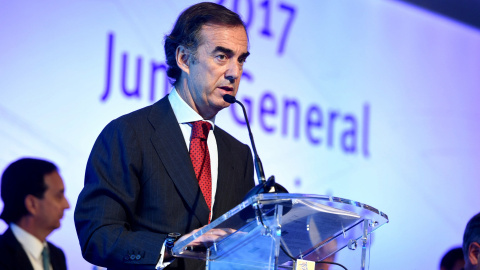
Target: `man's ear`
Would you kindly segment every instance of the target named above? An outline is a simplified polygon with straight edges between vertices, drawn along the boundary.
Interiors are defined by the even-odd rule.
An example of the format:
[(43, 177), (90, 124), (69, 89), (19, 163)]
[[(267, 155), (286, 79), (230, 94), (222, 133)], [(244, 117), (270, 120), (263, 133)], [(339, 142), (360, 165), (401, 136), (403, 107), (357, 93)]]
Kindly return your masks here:
[(468, 258), (471, 264), (474, 265), (474, 266), (479, 264), (480, 247), (480, 243), (474, 242), (473, 242), (469, 245), (468, 252)]
[(178, 67), (186, 73), (189, 74), (189, 70), (190, 58), (191, 54), (189, 50), (183, 46), (181, 45), (179, 45), (176, 50), (176, 60)]
[(30, 194), (25, 197), (24, 203), (27, 210), (31, 215), (35, 215), (37, 213), (38, 209), (38, 198)]

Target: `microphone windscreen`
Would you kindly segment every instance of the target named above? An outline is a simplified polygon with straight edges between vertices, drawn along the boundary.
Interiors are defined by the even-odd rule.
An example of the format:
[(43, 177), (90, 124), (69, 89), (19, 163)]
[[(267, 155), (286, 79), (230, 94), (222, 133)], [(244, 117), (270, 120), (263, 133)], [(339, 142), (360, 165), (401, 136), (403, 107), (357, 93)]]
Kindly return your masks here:
[(236, 102), (236, 98), (234, 96), (227, 94), (226, 93), (223, 97), (224, 100), (229, 103), (232, 104)]

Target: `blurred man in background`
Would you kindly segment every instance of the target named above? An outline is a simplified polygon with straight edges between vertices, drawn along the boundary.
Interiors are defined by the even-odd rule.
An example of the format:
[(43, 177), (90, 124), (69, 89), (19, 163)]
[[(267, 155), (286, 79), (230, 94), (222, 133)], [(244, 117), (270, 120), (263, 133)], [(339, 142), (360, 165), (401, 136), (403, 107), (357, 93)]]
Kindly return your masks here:
[(454, 248), (448, 251), (443, 257), (440, 264), (440, 270), (462, 270), (464, 266), (465, 262), (463, 252), (461, 247), (457, 247), (459, 248)]
[(466, 228), (464, 232), (463, 243), (463, 250), (465, 262), (465, 270), (480, 270), (480, 212), (470, 219), (470, 220), (467, 224)]
[(52, 244), (46, 241), (46, 237), (54, 230), (60, 227), (60, 220), (63, 216), (64, 210), (70, 207), (68, 202), (64, 195), (64, 184), (56, 166), (52, 163), (44, 160), (29, 158), (23, 158), (12, 163), (3, 172), (1, 184), (1, 196), (4, 203), (4, 208), (0, 217), (10, 226), (0, 237), (0, 270), (24, 269), (43, 270), (66, 270), (66, 260), (63, 251)]

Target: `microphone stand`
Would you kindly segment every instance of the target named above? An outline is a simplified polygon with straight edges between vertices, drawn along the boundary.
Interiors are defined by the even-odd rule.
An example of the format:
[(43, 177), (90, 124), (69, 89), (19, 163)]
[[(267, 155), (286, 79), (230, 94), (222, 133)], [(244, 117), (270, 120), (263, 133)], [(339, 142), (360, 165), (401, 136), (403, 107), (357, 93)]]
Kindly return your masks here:
[(241, 106), (247, 126), (252, 147), (254, 154), (254, 161), (257, 177), (259, 184), (250, 190), (244, 198), (244, 200), (252, 196), (257, 194), (268, 193), (289, 193), (283, 186), (275, 182), (275, 178), (273, 175), (268, 178), (268, 180), (265, 180), (265, 175), (263, 170), (263, 166), (257, 152), (248, 119), (244, 105), (240, 102), (233, 96), (227, 94), (223, 96), (224, 100), (230, 104), (237, 103)]

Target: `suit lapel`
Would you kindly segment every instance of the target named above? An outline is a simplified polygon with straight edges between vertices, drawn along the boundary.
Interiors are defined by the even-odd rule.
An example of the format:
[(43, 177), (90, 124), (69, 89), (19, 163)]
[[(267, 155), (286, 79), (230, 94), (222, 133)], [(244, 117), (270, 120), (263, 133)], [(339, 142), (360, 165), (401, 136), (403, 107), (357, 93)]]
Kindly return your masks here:
[(50, 260), (53, 270), (65, 270), (66, 268), (66, 263), (65, 256), (62, 250), (59, 249), (49, 242), (47, 242), (50, 252)]
[(231, 147), (226, 142), (219, 131), (218, 126), (214, 131), (215, 136), (217, 144), (218, 154), (218, 182), (221, 183), (228, 179), (233, 178), (233, 160), (231, 154)]
[(4, 236), (6, 241), (10, 246), (13, 252), (13, 260), (18, 268), (19, 269), (29, 270), (33, 270), (33, 266), (32, 266), (28, 257), (21, 245), (15, 237), (10, 227), (5, 231)]
[(199, 187), (181, 130), (168, 100), (167, 96), (152, 106), (152, 110), (148, 118), (155, 130), (154, 134), (151, 139), (153, 145), (162, 162), (180, 194), (201, 223), (206, 225), (208, 221), (209, 210)]
[(229, 200), (232, 195), (224, 191), (229, 189), (225, 186), (231, 184), (232, 184), (230, 180), (234, 179), (234, 175), (235, 171), (234, 169), (232, 153), (231, 146), (225, 141), (223, 136), (218, 127), (215, 127), (214, 132), (216, 140), (218, 152), (218, 169), (217, 188), (215, 197), (215, 201), (213, 213), (214, 213), (213, 219), (218, 218), (224, 211), (230, 209), (219, 209), (219, 206), (228, 205), (225, 200)]

